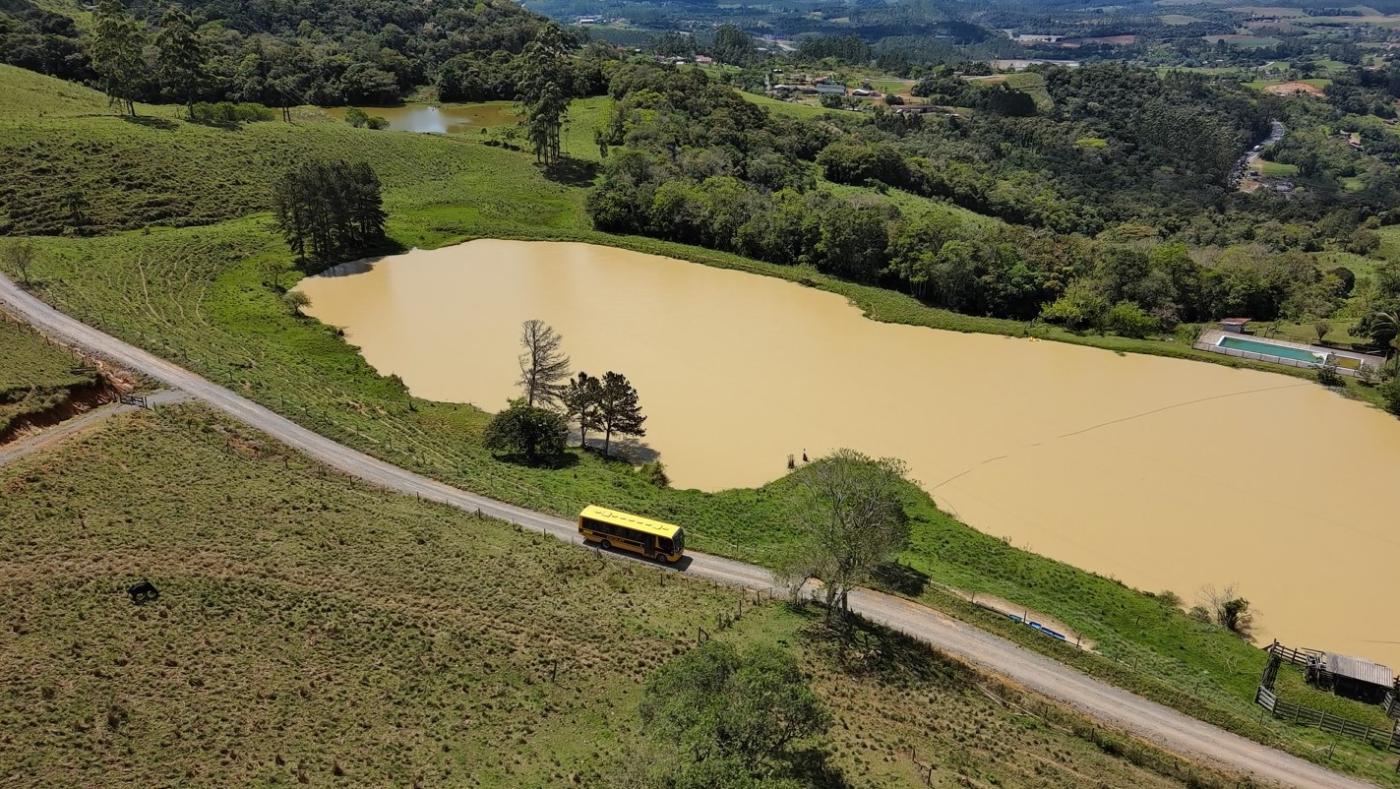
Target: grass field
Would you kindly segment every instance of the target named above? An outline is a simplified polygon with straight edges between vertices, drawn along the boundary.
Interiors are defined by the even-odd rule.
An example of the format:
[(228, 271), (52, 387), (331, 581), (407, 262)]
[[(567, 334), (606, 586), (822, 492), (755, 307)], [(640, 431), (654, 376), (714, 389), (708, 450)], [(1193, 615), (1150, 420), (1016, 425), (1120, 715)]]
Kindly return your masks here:
[[(792, 651), (834, 720), (828, 740), (831, 761), (854, 787), (923, 786), (907, 750), (934, 766), (941, 785), (1047, 786), (1076, 784), (1083, 775), (1117, 786), (1226, 785), (1224, 781), (971, 672), (909, 641), (876, 629), (861, 633), (858, 652), (839, 652), (809, 616), (772, 602), (749, 606), (736, 626), (721, 631), (712, 626), (721, 612), (735, 612), (740, 592), (613, 560), (485, 519), (353, 483), (197, 406), (118, 417), (94, 433), (0, 472), (0, 553), (0, 620), (7, 635), (0, 643), (7, 679), (0, 691), (0, 775), (25, 777), (18, 785), (446, 785), (498, 787), (603, 786), (642, 739), (635, 709), (647, 673), (694, 645), (697, 626), (737, 643), (776, 643)], [(159, 600), (137, 608), (126, 598), (127, 585), (148, 578), (161, 592)]]
[(1389, 260), (1400, 261), (1400, 225), (1389, 225), (1381, 227), (1377, 231), (1381, 239), (1380, 253)]
[(75, 392), (96, 386), (101, 380), (96, 371), (81, 364), (80, 360), (66, 349), (51, 345), (36, 333), (0, 314), (0, 436), (4, 436), (18, 420), (50, 410), (70, 400)]
[[(265, 209), (270, 205), (270, 182), (292, 162), (311, 153), (357, 161), (372, 149), (376, 171), (388, 186), (408, 186), (447, 175), (468, 164), (458, 153), (463, 141), (437, 136), (374, 132), (331, 121), (319, 113), (308, 113), (296, 123), (263, 122), (231, 127), (208, 126), (177, 121), (178, 108), (140, 106), (141, 116), (133, 120), (116, 116), (99, 93), (8, 66), (0, 66), (0, 86), (21, 100), (0, 102), (0, 234), (60, 234), (67, 229), (91, 233), (156, 226), (205, 224)], [(46, 91), (62, 95), (56, 107), (45, 109), (41, 97)], [(75, 209), (66, 198), (76, 191), (84, 202)]]
[(1261, 158), (1256, 161), (1255, 165), (1261, 175), (1268, 177), (1290, 177), (1298, 174), (1298, 167), (1295, 165), (1271, 161), (1266, 159)]
[(827, 109), (814, 101), (810, 103), (803, 101), (785, 101), (754, 93), (740, 92), (743, 98), (776, 114), (805, 119), (820, 117), (828, 113), (859, 115), (859, 111), (842, 109)]
[[(36, 271), (40, 295), (79, 318), (221, 382), (324, 434), (401, 465), (504, 500), (566, 515), (588, 502), (601, 502), (687, 524), (694, 547), (758, 561), (776, 560), (794, 538), (785, 512), (793, 481), (711, 495), (655, 487), (623, 463), (604, 463), (591, 454), (561, 472), (530, 469), (496, 461), (477, 443), (486, 415), (477, 409), (412, 399), (397, 380), (380, 377), (331, 328), (293, 317), (263, 281), (263, 265), (287, 263), (287, 254), (262, 214), (202, 227), (131, 232), (95, 238), (47, 238)], [(910, 490), (915, 539), (903, 562), (933, 582), (900, 589), (1141, 693), (1254, 737), (1317, 758), (1320, 737), (1260, 722), (1249, 700), (1264, 659), (1261, 652), (1119, 583), (1009, 547), (938, 512), (925, 494)], [(848, 296), (874, 319), (955, 330), (1037, 335), (1107, 348), (1217, 361), (1225, 357), (1195, 352), (1187, 343), (1073, 335), (1053, 329), (933, 310), (902, 294), (838, 281), (809, 269), (783, 267), (651, 239), (605, 235), (588, 229), (580, 188), (547, 180), (528, 156), (471, 142), (364, 132), (363, 145), (402, 146), (392, 137), (411, 137), (413, 147), (453, 159), (449, 166), (422, 175), (428, 180), (391, 184), (386, 194), (391, 236), (403, 246), (433, 247), (477, 236), (565, 239), (606, 243), (809, 283)], [(1058, 617), (1099, 644), (1104, 656), (1080, 653), (962, 603), (938, 584), (994, 593)], [(1396, 783), (1385, 759), (1343, 742), (1332, 765)], [(307, 146), (319, 145), (325, 125), (296, 126)], [(324, 136), (328, 150), (340, 144), (338, 131)], [(295, 276), (286, 271), (280, 284), (290, 286)], [(60, 137), (52, 150), (68, 150)]]
[[(1311, 79), (1292, 80), (1286, 81), (1281, 79), (1255, 80), (1244, 83), (1248, 87), (1258, 90), (1271, 92), (1280, 95), (1293, 95), (1301, 91), (1306, 95), (1322, 95), (1306, 90), (1311, 87), (1317, 91), (1323, 91), (1334, 81), (1326, 78), (1309, 78)], [(1268, 90), (1272, 88), (1279, 88), (1279, 86), (1287, 86), (1284, 93), (1277, 90)]]
[(821, 186), (836, 194), (849, 197), (856, 196), (878, 197), (889, 201), (907, 216), (932, 215), (947, 215), (969, 226), (983, 228), (994, 228), (1004, 226), (1004, 221), (998, 218), (979, 213), (944, 200), (926, 197), (894, 188), (884, 188), (878, 192), (872, 187), (837, 184), (823, 180)]
[(1053, 106), (1053, 100), (1046, 89), (1043, 75), (1036, 72), (1023, 71), (1013, 73), (971, 77), (966, 78), (977, 85), (987, 86), (1005, 83), (1010, 88), (1025, 92), (1033, 97), (1038, 108), (1045, 111)]

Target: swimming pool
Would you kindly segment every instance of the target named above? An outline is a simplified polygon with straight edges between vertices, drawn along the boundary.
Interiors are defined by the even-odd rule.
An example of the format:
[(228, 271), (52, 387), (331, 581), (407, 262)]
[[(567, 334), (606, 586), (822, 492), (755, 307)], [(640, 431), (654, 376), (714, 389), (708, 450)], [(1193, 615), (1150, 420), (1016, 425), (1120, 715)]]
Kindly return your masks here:
[(1315, 364), (1325, 361), (1323, 355), (1304, 349), (1278, 344), (1262, 342), (1231, 336), (1221, 337), (1218, 346), (1270, 356), (1290, 359)]

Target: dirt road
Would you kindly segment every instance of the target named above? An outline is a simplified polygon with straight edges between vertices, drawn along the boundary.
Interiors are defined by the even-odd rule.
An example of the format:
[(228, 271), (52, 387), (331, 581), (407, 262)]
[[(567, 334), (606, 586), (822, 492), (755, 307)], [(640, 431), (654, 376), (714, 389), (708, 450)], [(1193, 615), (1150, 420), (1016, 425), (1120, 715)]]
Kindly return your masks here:
[[(1036, 653), (910, 601), (869, 590), (858, 590), (850, 596), (851, 607), (863, 616), (906, 633), (946, 653), (1073, 707), (1097, 720), (1134, 733), (1162, 747), (1253, 776), (1257, 780), (1301, 787), (1360, 787), (1371, 786), (1223, 730), (1090, 677)], [(47, 334), (113, 360), (187, 394), (348, 475), (400, 493), (412, 494), (521, 525), (575, 544), (581, 542), (572, 521), (532, 511), (472, 494), (370, 457), (306, 429), (253, 402), (173, 364), (83, 324), (51, 308), (0, 275), (0, 306)], [(679, 569), (687, 574), (758, 590), (780, 592), (770, 572), (760, 567), (701, 553), (691, 553)]]

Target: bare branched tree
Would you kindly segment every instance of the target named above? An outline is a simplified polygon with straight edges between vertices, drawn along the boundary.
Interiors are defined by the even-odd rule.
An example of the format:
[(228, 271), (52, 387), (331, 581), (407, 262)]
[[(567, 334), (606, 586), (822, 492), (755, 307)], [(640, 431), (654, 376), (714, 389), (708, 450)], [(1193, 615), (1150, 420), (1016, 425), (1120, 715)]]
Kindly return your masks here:
[(532, 319), (522, 323), (521, 343), (523, 350), (519, 358), (521, 377), (518, 383), (522, 386), (526, 404), (530, 406), (547, 406), (558, 405), (570, 372), (570, 359), (562, 352), (562, 337), (543, 321)]
[(1255, 612), (1251, 611), (1249, 601), (1241, 596), (1233, 584), (1228, 584), (1222, 589), (1218, 589), (1213, 585), (1205, 585), (1201, 591), (1201, 603), (1195, 610), (1205, 609), (1202, 618), (1208, 618), (1220, 626), (1248, 640), (1251, 639), (1255, 616)]
[(893, 459), (873, 459), (851, 449), (841, 449), (799, 471), (803, 496), (798, 517), (804, 536), (803, 548), (791, 558), (783, 574), (792, 589), (797, 589), (805, 579), (818, 578), (823, 582), (828, 621), (836, 610), (848, 613), (847, 599), (850, 589), (868, 580), (872, 570), (886, 561), (906, 544), (909, 533), (908, 519), (901, 500), (908, 470), (903, 462)]

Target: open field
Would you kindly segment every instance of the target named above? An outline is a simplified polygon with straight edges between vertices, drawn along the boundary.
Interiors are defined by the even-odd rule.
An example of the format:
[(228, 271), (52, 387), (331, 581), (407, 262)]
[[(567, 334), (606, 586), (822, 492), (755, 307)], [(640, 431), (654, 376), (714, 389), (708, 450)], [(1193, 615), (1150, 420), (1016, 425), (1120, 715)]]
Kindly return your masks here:
[(76, 393), (98, 385), (101, 380), (96, 371), (83, 365), (81, 360), (63, 348), (54, 346), (23, 325), (15, 323), (0, 313), (0, 437), (4, 437), (16, 422), (60, 406), (68, 402)]
[(1400, 260), (1400, 225), (1390, 225), (1381, 227), (1377, 231), (1381, 239), (1380, 253), (1389, 260)]
[[(603, 785), (641, 741), (635, 709), (646, 674), (695, 643), (695, 629), (736, 608), (739, 592), (595, 555), (489, 520), (355, 484), (195, 405), (120, 417), (93, 434), (1, 472), (3, 624), (10, 636), (0, 647), (8, 676), (0, 701), (0, 775), (27, 777), (20, 785), (293, 785), (299, 783), (515, 786)], [(885, 631), (866, 630), (857, 653), (838, 651), (805, 614), (771, 603), (747, 607), (737, 626), (715, 634), (733, 642), (779, 644), (793, 651), (833, 718), (830, 760), (854, 787), (921, 786), (908, 747), (945, 782), (1023, 786), (1070, 785), (1086, 774), (1116, 786), (1225, 785), (1219, 778), (998, 684)], [(161, 591), (158, 601), (133, 607), (124, 589), (144, 578)]]
[(1254, 48), (1278, 45), (1280, 39), (1270, 36), (1262, 36), (1243, 34), (1228, 34), (1224, 35), (1206, 35), (1201, 38), (1207, 42), (1212, 44), (1224, 42), (1229, 45), (1246, 48)]
[(776, 114), (800, 118), (811, 118), (820, 117), (828, 113), (844, 113), (852, 115), (860, 114), (856, 110), (836, 109), (829, 109), (821, 106), (814, 98), (809, 102), (805, 100), (795, 101), (784, 101), (763, 95), (741, 91), (740, 95), (747, 100)]
[(863, 196), (871, 198), (888, 200), (908, 216), (929, 215), (947, 216), (969, 226), (988, 228), (1003, 226), (1005, 222), (998, 218), (979, 213), (947, 201), (923, 196), (895, 188), (884, 188), (878, 192), (871, 187), (836, 184), (822, 180), (823, 187), (838, 195), (849, 196)]
[(1331, 84), (1332, 80), (1319, 78), (1287, 81), (1274, 80), (1254, 81), (1246, 83), (1248, 87), (1275, 95), (1283, 96), (1304, 95), (1319, 98), (1324, 96), (1324, 90)]
[(1255, 166), (1259, 171), (1262, 176), (1268, 177), (1281, 178), (1292, 177), (1298, 173), (1298, 167), (1295, 165), (1271, 161), (1263, 158), (1256, 160)]
[[(142, 117), (123, 119), (106, 109), (106, 101), (99, 93), (8, 66), (0, 66), (0, 86), (25, 98), (15, 105), (5, 101), (0, 119), (0, 234), (57, 234), (69, 229), (85, 234), (149, 226), (205, 224), (269, 208), (271, 179), (291, 163), (312, 153), (356, 161), (372, 148), (376, 170), (387, 186), (406, 186), (446, 175), (469, 165), (457, 152), (463, 142), (450, 138), (355, 129), (312, 111), (296, 123), (261, 122), (232, 127), (205, 126), (176, 120), (177, 109), (140, 107)], [(57, 110), (42, 110), (36, 97), (46, 90), (60, 90), (66, 97)], [(82, 203), (74, 207), (67, 196), (80, 193)]]
[(1043, 76), (1039, 73), (1026, 71), (1017, 71), (1012, 73), (967, 77), (966, 79), (974, 84), (983, 86), (1005, 84), (1010, 88), (1022, 91), (1032, 96), (1040, 109), (1045, 110), (1053, 107), (1053, 100), (1046, 90)]
[[(714, 495), (657, 488), (624, 464), (602, 462), (590, 453), (562, 472), (529, 469), (495, 461), (477, 443), (486, 415), (475, 408), (427, 402), (409, 397), (399, 382), (378, 376), (329, 328), (293, 317), (264, 282), (264, 264), (281, 265), (280, 286), (293, 284), (286, 253), (262, 214), (201, 228), (159, 229), (88, 239), (44, 238), (44, 257), (36, 267), (40, 295), (75, 316), (223, 383), (317, 431), (396, 463), (501, 499), (561, 514), (573, 513), (585, 502), (602, 501), (688, 524), (695, 547), (762, 562), (776, 559), (793, 537), (784, 512), (793, 488), (790, 481)], [(1262, 652), (1115, 582), (1012, 548), (937, 511), (925, 495), (910, 491), (915, 539), (903, 562), (931, 578), (902, 590), (1141, 693), (1240, 732), (1315, 757), (1322, 738), (1259, 722), (1249, 700), (1263, 661)], [(587, 229), (582, 189), (549, 181), (534, 167), (530, 156), (470, 142), (364, 132), (354, 139), (363, 146), (407, 146), (450, 159), (448, 166), (423, 172), (423, 181), (389, 183), (386, 199), (392, 238), (403, 246), (431, 247), (479, 236), (580, 240), (612, 244), (808, 283), (846, 295), (875, 319), (964, 331), (1021, 334), (1031, 330), (1022, 323), (964, 316), (927, 308), (908, 296), (834, 280), (810, 269), (782, 267), (650, 239), (611, 236)], [(938, 584), (990, 592), (1052, 614), (1099, 642), (1104, 656), (1082, 654), (962, 603)], [(1217, 361), (1224, 358), (1192, 351), (1186, 342), (1139, 341), (1034, 328), (1036, 334), (1108, 348)], [(1331, 764), (1383, 781), (1394, 764), (1343, 742)], [(294, 126), (302, 145), (335, 150), (344, 124)], [(53, 142), (55, 152), (72, 148), (60, 138)]]

